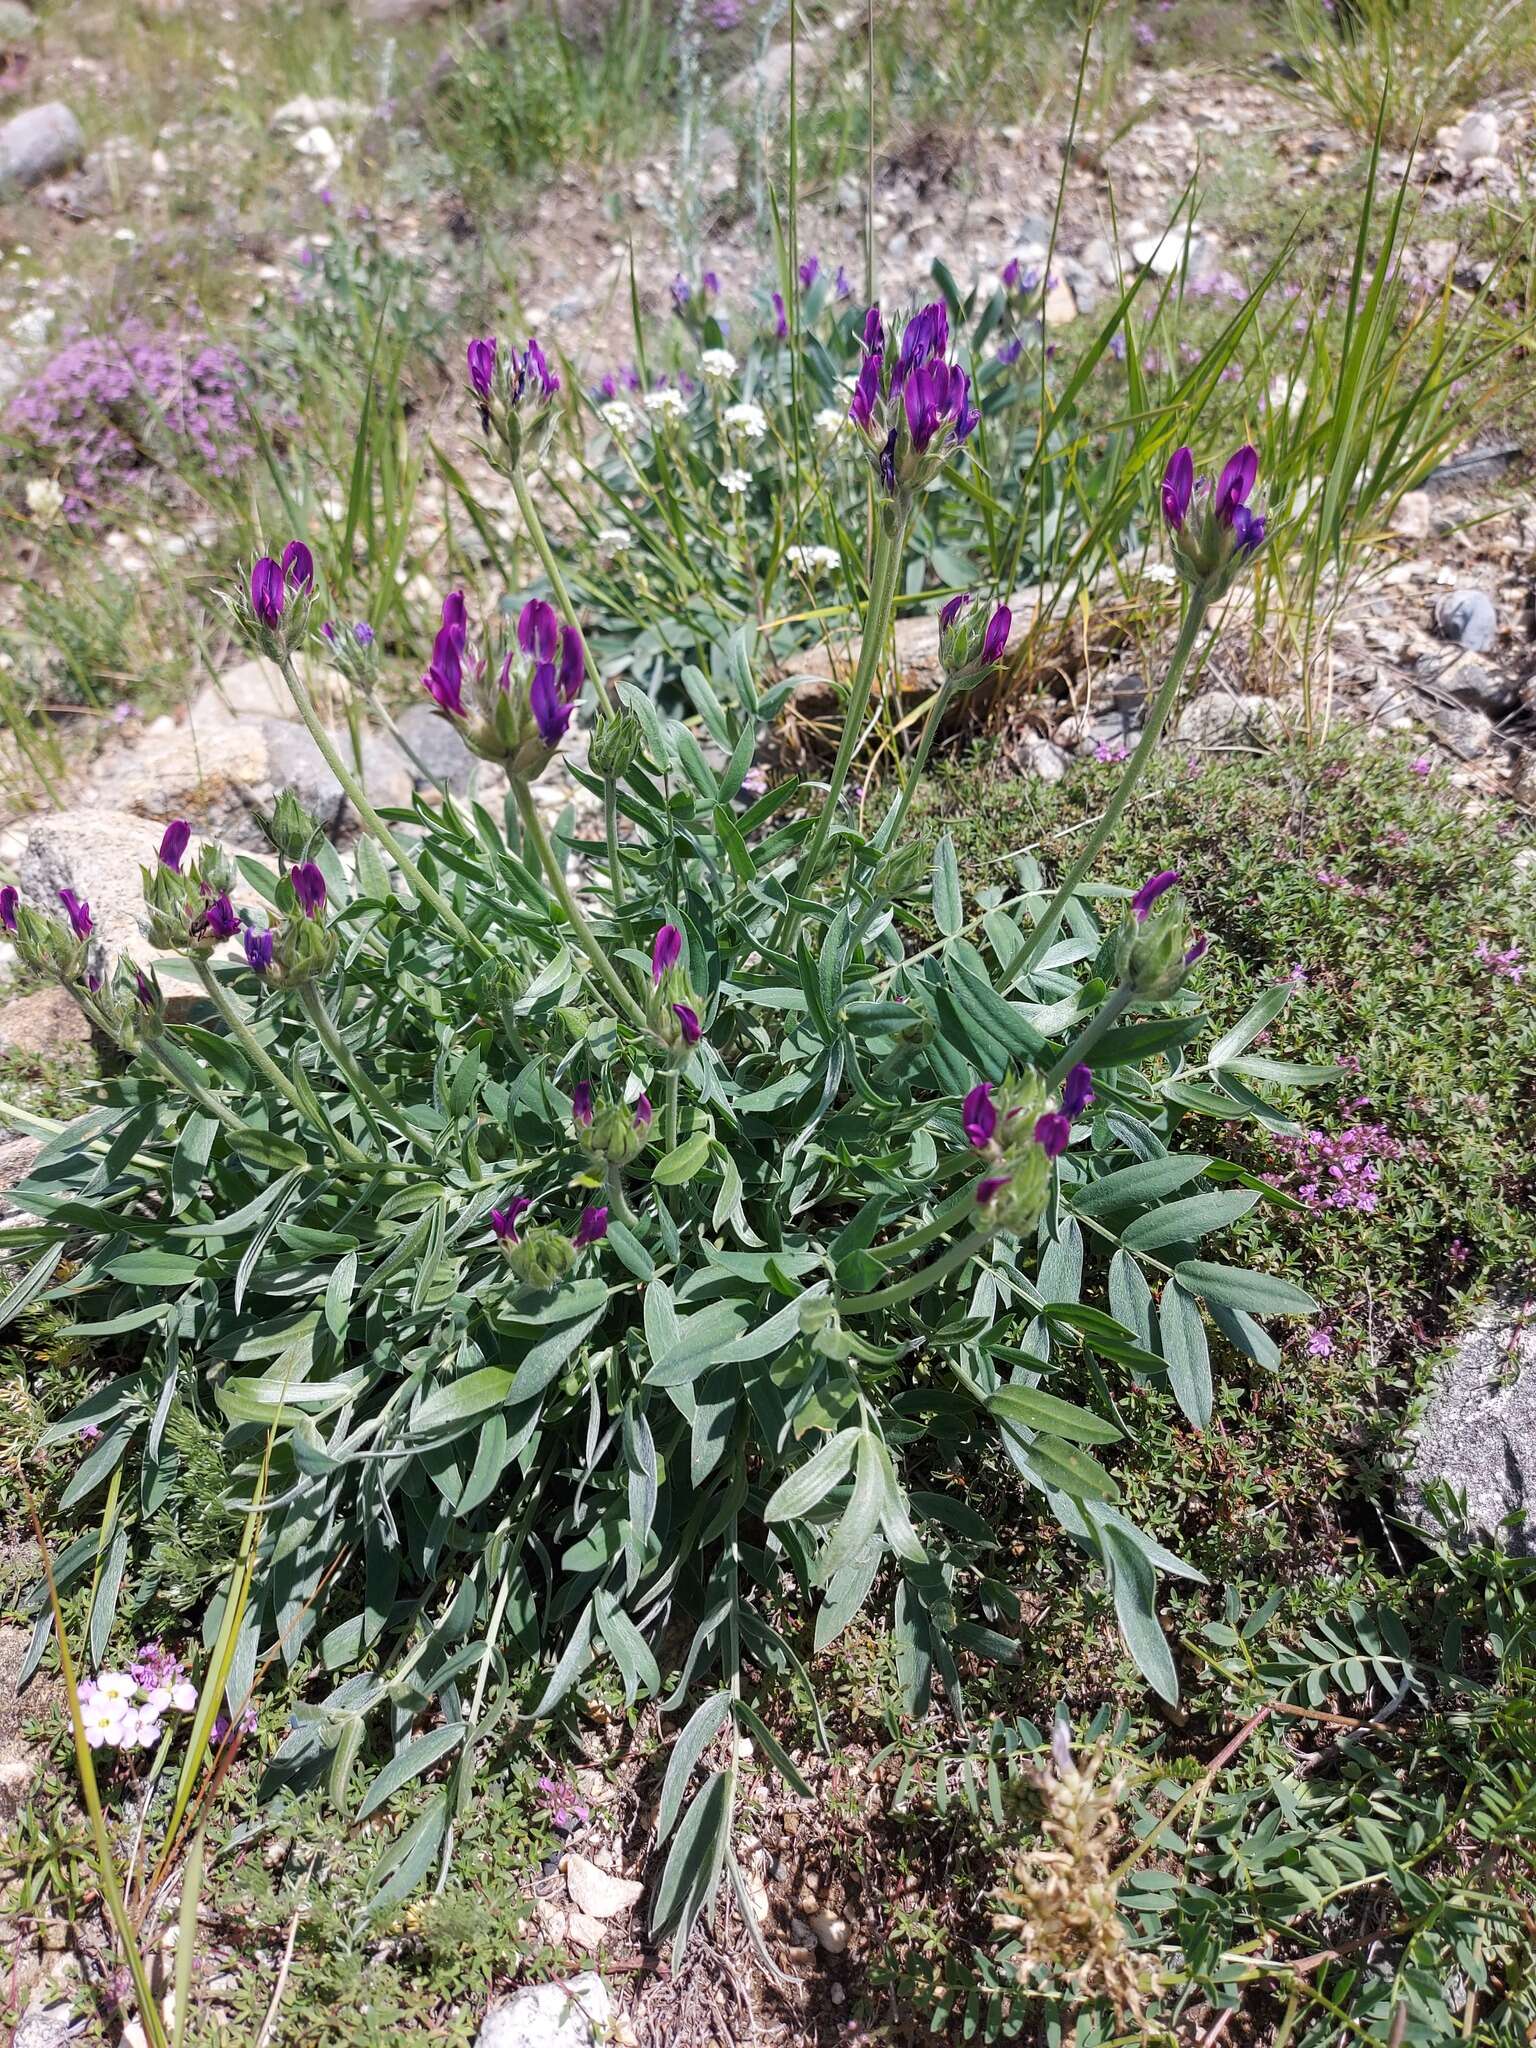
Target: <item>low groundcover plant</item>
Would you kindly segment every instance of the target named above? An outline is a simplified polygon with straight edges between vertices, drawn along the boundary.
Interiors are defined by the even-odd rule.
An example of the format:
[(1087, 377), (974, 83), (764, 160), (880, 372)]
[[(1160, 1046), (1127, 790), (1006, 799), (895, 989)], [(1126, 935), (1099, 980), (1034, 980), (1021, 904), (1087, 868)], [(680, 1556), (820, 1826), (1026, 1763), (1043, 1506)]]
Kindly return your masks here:
[[(1036, 872), (967, 904), (949, 837), (930, 855), (901, 837), (912, 780), (869, 834), (841, 800), (890, 623), (902, 537), (917, 495), (965, 452), (975, 410), (939, 304), (900, 323), (869, 312), (851, 418), (869, 460), (873, 540), (865, 630), (842, 743), (818, 805), (795, 780), (743, 801), (759, 735), (789, 685), (759, 689), (747, 631), (685, 674), (698, 729), (596, 673), (534, 501), (558, 380), (538, 349), (472, 344), (468, 380), (488, 452), (513, 487), (549, 590), (482, 621), (451, 591), (423, 682), (442, 718), (511, 779), (503, 820), (470, 799), (379, 815), (316, 716), (296, 652), (323, 649), (366, 684), (370, 642), (327, 619), (306, 545), (257, 561), (232, 608), (252, 645), (275, 660), (366, 827), (351, 871), (289, 795), (266, 823), (277, 864), (226, 856), (175, 821), (144, 879), (147, 933), (205, 1000), (190, 1016), (131, 962), (103, 974), (89, 904), (0, 903), (24, 960), (61, 980), (130, 1058), (97, 1107), (49, 1141), (17, 1197), (37, 1220), (5, 1235), (37, 1256), (7, 1306), (61, 1301), (127, 1361), (46, 1438), (92, 1436), (64, 1506), (108, 1505), (55, 1563), (102, 1663), (118, 1605), (132, 1607), (138, 1521), (172, 1484), (165, 1423), (177, 1403), (220, 1425), (248, 1542), (202, 1621), (215, 1681), (238, 1719), (272, 1658), (305, 1662), (308, 1701), (267, 1769), (272, 1794), (321, 1779), (364, 1815), (428, 1771), (435, 1784), (379, 1863), (379, 1906), (443, 1871), (487, 1746), (555, 1713), (599, 1659), (680, 1725), (661, 1790), (654, 1924), (685, 1936), (728, 1872), (741, 1735), (801, 1785), (751, 1693), (798, 1675), (872, 1599), (891, 1617), (909, 1710), (964, 1710), (966, 1664), (1011, 1653), (1020, 1607), (967, 1478), (1008, 1460), (1109, 1583), (1130, 1655), (1167, 1701), (1179, 1687), (1155, 1608), (1159, 1573), (1198, 1576), (1116, 1506), (1117, 1381), (1163, 1389), (1197, 1428), (1211, 1413), (1207, 1322), (1262, 1365), (1279, 1355), (1257, 1317), (1309, 1311), (1296, 1287), (1205, 1255), (1203, 1241), (1279, 1191), (1181, 1140), (1187, 1118), (1290, 1124), (1255, 1087), (1325, 1074), (1249, 1055), (1290, 992), (1277, 988), (1198, 1059), (1200, 937), (1171, 866), (1134, 892), (1086, 880), (1157, 739), (1209, 607), (1265, 541), (1251, 448), (1198, 486), (1187, 450), (1169, 464), (1163, 509), (1188, 595), (1184, 632), (1118, 796), (1050, 900)], [(605, 809), (602, 840), (557, 846), (531, 794), (585, 696), (597, 713), (588, 769), (566, 767)], [(943, 617), (944, 693), (973, 685), (1003, 653), (1008, 614), (956, 599)], [(357, 1797), (353, 1766), (384, 1743), (390, 1754)]]

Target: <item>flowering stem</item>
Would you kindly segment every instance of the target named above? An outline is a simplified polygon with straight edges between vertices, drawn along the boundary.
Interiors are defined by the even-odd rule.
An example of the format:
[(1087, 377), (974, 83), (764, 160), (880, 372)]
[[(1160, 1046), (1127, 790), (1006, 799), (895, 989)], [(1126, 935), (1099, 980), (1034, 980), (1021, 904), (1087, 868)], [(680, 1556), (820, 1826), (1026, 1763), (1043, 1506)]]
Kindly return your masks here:
[(617, 1164), (609, 1162), (606, 1175), (606, 1188), (609, 1205), (619, 1220), (631, 1229), (636, 1226), (637, 1218), (624, 1192), (622, 1170)]
[(678, 1071), (674, 1068), (668, 1076), (665, 1112), (665, 1144), (668, 1151), (674, 1150), (678, 1143), (679, 1121), (679, 1095), (680, 1079)]
[(288, 651), (280, 653), (280, 666), (307, 730), (368, 831), (384, 846), (406, 878), (418, 900), (429, 905), (456, 937), (483, 959), (491, 958), (491, 948), (465, 924), (440, 890), (424, 876), (402, 844), (373, 807), (360, 781), (339, 755), (325, 726), (320, 722), (306, 684), (302, 682)]
[(1015, 974), (1031, 971), (1052, 943), (1065, 909), (1115, 829), (1150, 760), (1168, 718), (1187, 663), (1201, 631), (1210, 599), (1203, 584), (1192, 589), (1185, 619), (1171, 657), (1167, 675), (1117, 789), (1086, 844), (1064, 878), (1043, 917), (1039, 921)]
[(592, 964), (622, 1016), (639, 1030), (646, 1030), (646, 1016), (621, 979), (577, 905), (540, 820), (530, 791), (522, 779), (514, 779), (512, 786), (525, 835), (537, 851), (546, 876), (580, 946)]
[(430, 1148), (407, 1128), (402, 1128), (402, 1113), (389, 1102), (363, 1072), (344, 1040), (313, 983), (304, 981), (298, 989), (300, 1004), (307, 1018), (361, 1104), (366, 1118), (382, 1146), (385, 1142), (378, 1120), (395, 1127), (413, 1147), (427, 1157), (431, 1156)]
[(611, 903), (615, 911), (623, 907), (625, 895), (619, 856), (617, 784), (610, 776), (605, 782), (604, 799), (604, 815)]
[[(879, 526), (874, 549), (869, 597), (865, 612), (859, 659), (850, 692), (841, 739), (822, 808), (817, 817), (808, 848), (800, 861), (798, 873), (806, 887), (813, 883), (835, 819), (838, 803), (863, 727), (872, 688), (888, 636), (898, 580), (905, 521), (898, 518), (894, 530)], [(791, 905), (786, 914), (777, 945), (780, 951), (792, 946), (799, 919), (799, 912)]]
[(140, 1055), (184, 1092), (207, 1115), (212, 1117), (238, 1138), (244, 1135), (244, 1127), (239, 1118), (202, 1083), (189, 1072), (180, 1049), (163, 1042), (142, 1045)]
[(968, 1263), (985, 1249), (992, 1237), (991, 1229), (982, 1228), (952, 1247), (939, 1258), (901, 1281), (873, 1293), (844, 1299), (838, 1303), (839, 1312), (844, 1316), (869, 1313), (898, 1304), (929, 1288)]
[[(205, 960), (195, 959), (193, 964), (201, 984), (232, 1035), (260, 1074), (305, 1121), (313, 1121), (311, 1111), (294, 1085), (259, 1041), (226, 992), (216, 980)], [(321, 1125), (323, 1135), (336, 1144), (345, 1164), (374, 1172), (378, 1165), (335, 1129)]]
[(1135, 990), (1128, 984), (1121, 984), (1115, 988), (1077, 1038), (1052, 1066), (1045, 1078), (1047, 1091), (1054, 1091), (1076, 1064), (1087, 1061), (1092, 1050), (1125, 1012), (1134, 998)]
[(876, 833), (874, 843), (877, 850), (884, 852), (896, 843), (914, 791), (924, 771), (930, 750), (955, 691), (955, 683), (947, 676), (932, 700), (915, 755), (896, 802)]
[[(550, 546), (540, 518), (529, 494), (520, 463), (512, 468), (510, 474), (514, 497), (528, 534), (561, 612), (568, 623), (579, 627), (576, 611), (557, 560)], [(595, 660), (583, 642), (584, 661), (596, 687), (599, 682)]]

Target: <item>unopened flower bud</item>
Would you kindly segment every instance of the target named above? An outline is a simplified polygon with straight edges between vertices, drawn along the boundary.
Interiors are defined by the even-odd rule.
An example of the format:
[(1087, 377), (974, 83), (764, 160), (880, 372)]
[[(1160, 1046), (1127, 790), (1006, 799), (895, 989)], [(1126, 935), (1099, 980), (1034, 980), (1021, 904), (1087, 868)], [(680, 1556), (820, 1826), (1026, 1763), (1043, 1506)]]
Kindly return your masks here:
[(1176, 888), (1177, 875), (1171, 871), (1155, 877), (1138, 892), (1119, 934), (1116, 947), (1116, 968), (1119, 979), (1145, 1001), (1165, 1001), (1179, 992), (1193, 964), (1203, 955), (1208, 942), (1195, 935), (1187, 909)]
[(309, 861), (324, 842), (324, 832), (319, 822), (299, 801), (290, 788), (280, 791), (271, 813), (256, 812), (256, 821), (259, 828), (277, 854), (290, 863)]
[(612, 783), (622, 780), (632, 767), (639, 754), (643, 738), (638, 718), (626, 707), (616, 712), (605, 712), (598, 720), (590, 739), (589, 758), (593, 771)]
[(951, 598), (940, 611), (940, 661), (951, 684), (959, 686), (975, 684), (996, 665), (1003, 654), (1011, 627), (1011, 612), (1006, 605), (999, 605), (988, 615), (969, 591)]
[(575, 1247), (564, 1233), (552, 1225), (537, 1225), (518, 1238), (504, 1241), (503, 1250), (508, 1267), (515, 1277), (524, 1284), (540, 1289), (554, 1287), (568, 1275), (574, 1263)]

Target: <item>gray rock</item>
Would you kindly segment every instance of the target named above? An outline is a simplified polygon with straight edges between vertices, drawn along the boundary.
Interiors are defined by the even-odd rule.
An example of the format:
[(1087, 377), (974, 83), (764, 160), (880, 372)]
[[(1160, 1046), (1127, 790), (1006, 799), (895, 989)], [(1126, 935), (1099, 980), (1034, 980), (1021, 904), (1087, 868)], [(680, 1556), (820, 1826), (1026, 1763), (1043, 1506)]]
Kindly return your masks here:
[[(1465, 1492), (1469, 1528), (1478, 1535), (1499, 1540), (1520, 1556), (1536, 1556), (1536, 1327), (1523, 1327), (1495, 1308), (1470, 1328), (1438, 1371), (1424, 1413), (1412, 1436), (1412, 1450), (1400, 1493), (1405, 1512), (1419, 1527), (1436, 1527), (1425, 1506), (1425, 1490), (1436, 1481)], [(1520, 1511), (1532, 1516), (1526, 1529), (1502, 1529), (1506, 1518)]]
[(28, 8), (18, 0), (0, 0), (0, 48), (13, 50), (28, 44), (36, 34), (38, 24)]
[(585, 1856), (572, 1852), (565, 1858), (565, 1874), (570, 1898), (579, 1911), (599, 1921), (630, 1911), (644, 1894), (641, 1883), (604, 1870)]
[(1175, 727), (1175, 739), (1183, 744), (1200, 747), (1273, 741), (1280, 736), (1284, 727), (1274, 700), (1254, 694), (1231, 694), (1221, 689), (1202, 693), (1185, 705)]
[(73, 2040), (84, 2040), (83, 2034), (77, 2036), (73, 2016), (73, 2001), (48, 1996), (49, 1988), (39, 1985), (13, 2036), (12, 2048), (63, 2048)]
[(424, 704), (410, 706), (397, 717), (396, 724), (401, 734), (430, 773), (431, 781), (412, 770), (418, 788), (430, 788), (432, 783), (455, 794), (463, 792), (468, 785), (477, 760), (449, 722)]
[(79, 123), (69, 108), (59, 102), (50, 102), (25, 111), (0, 124), (0, 190), (7, 186), (29, 187), (74, 166), (84, 155), (84, 138)]
[(1073, 294), (1077, 312), (1085, 316), (1090, 315), (1097, 309), (1103, 299), (1103, 293), (1097, 274), (1084, 263), (1075, 259), (1068, 258), (1062, 260), (1059, 266), (1060, 277)]
[(1069, 759), (1065, 752), (1051, 741), (1043, 738), (1032, 738), (1026, 745), (1024, 758), (1027, 772), (1049, 785), (1060, 782), (1068, 772)]
[(1429, 721), (1436, 735), (1455, 753), (1464, 760), (1476, 759), (1487, 753), (1493, 738), (1493, 721), (1486, 713), (1474, 707), (1457, 703), (1432, 705), (1429, 714)]
[(1460, 653), (1449, 656), (1427, 653), (1420, 656), (1415, 669), (1416, 680), (1427, 695), (1443, 702), (1452, 698), (1496, 718), (1514, 703), (1518, 687), (1498, 669), (1468, 653)]
[(1485, 652), (1495, 644), (1498, 628), (1497, 613), (1492, 600), (1479, 589), (1463, 589), (1442, 598), (1435, 608), (1436, 627), (1441, 637), (1473, 652)]
[(612, 2013), (607, 1988), (596, 1972), (586, 1972), (563, 1983), (549, 1983), (526, 1987), (488, 2013), (477, 2038), (476, 2048), (593, 2048), (607, 2037)]
[(1428, 539), (1431, 529), (1431, 502), (1428, 492), (1423, 489), (1406, 492), (1395, 507), (1390, 523), (1392, 532), (1401, 538), (1412, 540)]
[[(25, 1218), (26, 1214), (7, 1199), (8, 1193), (29, 1175), (42, 1148), (42, 1139), (29, 1135), (0, 1136), (0, 1228)], [(0, 1265), (7, 1255), (0, 1252)], [(0, 1821), (7, 1817), (0, 1811)]]

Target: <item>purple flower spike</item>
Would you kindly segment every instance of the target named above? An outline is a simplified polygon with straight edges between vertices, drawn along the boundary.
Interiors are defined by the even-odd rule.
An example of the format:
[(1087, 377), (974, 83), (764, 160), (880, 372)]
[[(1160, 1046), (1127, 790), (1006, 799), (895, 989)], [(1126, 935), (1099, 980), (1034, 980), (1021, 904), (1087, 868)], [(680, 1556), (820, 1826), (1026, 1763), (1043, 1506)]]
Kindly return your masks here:
[(1144, 923), (1158, 899), (1179, 881), (1179, 872), (1170, 870), (1161, 872), (1149, 879), (1136, 893), (1131, 902), (1131, 908), (1137, 923)]
[(682, 934), (678, 927), (669, 923), (659, 928), (653, 943), (652, 964), (653, 984), (658, 985), (663, 975), (680, 960), (682, 949)]
[(17, 908), (19, 897), (18, 889), (12, 885), (8, 885), (0, 890), (0, 927), (14, 936), (18, 929)]
[(572, 1116), (574, 1122), (584, 1127), (590, 1127), (593, 1122), (592, 1088), (590, 1082), (583, 1081), (576, 1084), (572, 1093)]
[(462, 699), (460, 675), (455, 664), (453, 672), (446, 672), (434, 662), (422, 679), (423, 687), (442, 710), (452, 716), (462, 718), (467, 715)]
[(585, 649), (581, 633), (574, 623), (561, 628), (558, 682), (560, 696), (566, 705), (572, 705), (580, 698), (585, 672)]
[(1234, 526), (1234, 513), (1244, 505), (1256, 482), (1259, 462), (1258, 451), (1250, 444), (1245, 444), (1230, 459), (1223, 470), (1217, 485), (1214, 503), (1215, 516), (1224, 526)]
[(325, 880), (318, 866), (311, 862), (303, 862), (292, 868), (289, 877), (300, 905), (306, 917), (313, 918), (326, 902), (327, 892)]
[(552, 662), (556, 655), (559, 638), (559, 621), (553, 607), (543, 599), (529, 599), (522, 608), (517, 623), (517, 639), (522, 651), (540, 663)]
[(1069, 1072), (1061, 1094), (1061, 1109), (1069, 1117), (1076, 1117), (1089, 1104), (1095, 1100), (1091, 1071), (1087, 1065), (1079, 1062)]
[(999, 1175), (986, 1177), (979, 1181), (976, 1190), (976, 1201), (979, 1206), (988, 1206), (994, 1201), (1004, 1188), (1011, 1183), (1012, 1175)]
[(512, 1198), (504, 1209), (491, 1208), (490, 1221), (493, 1232), (498, 1240), (515, 1244), (519, 1241), (515, 1227), (519, 1217), (533, 1205), (530, 1198), (518, 1196)]
[(1191, 966), (1204, 956), (1208, 949), (1210, 941), (1208, 935), (1200, 934), (1185, 952), (1184, 961), (1185, 966)]
[(573, 1242), (574, 1247), (579, 1250), (602, 1240), (607, 1234), (609, 1212), (606, 1206), (587, 1205), (583, 1210)]
[(807, 290), (816, 282), (821, 270), (819, 257), (813, 253), (799, 264), (799, 280), (802, 287)]
[(884, 348), (884, 327), (879, 305), (875, 303), (867, 309), (862, 332), (862, 344), (867, 354), (880, 355)]
[(490, 398), (497, 357), (497, 343), (494, 337), (471, 339), (466, 350), (468, 375), (472, 389), (482, 402)]
[(972, 592), (963, 592), (952, 597), (941, 609), (939, 616), (940, 628), (946, 631), (966, 608), (974, 601)]
[(965, 1097), (962, 1109), (962, 1124), (968, 1141), (974, 1149), (985, 1149), (994, 1136), (998, 1121), (997, 1111), (991, 1100), (992, 1084), (981, 1081)]
[(648, 1096), (642, 1092), (636, 1099), (632, 1112), (633, 1121), (638, 1128), (648, 1129), (653, 1119), (653, 1107)]
[(250, 579), (250, 592), (252, 611), (260, 624), (274, 630), (280, 622), (284, 603), (284, 576), (279, 564), (269, 556), (262, 556), (253, 566)]
[(881, 354), (877, 351), (867, 356), (861, 368), (849, 410), (849, 418), (862, 429), (868, 429), (871, 423), (874, 406), (878, 399), (882, 364)]
[(551, 751), (559, 746), (569, 725), (572, 714), (571, 706), (561, 701), (553, 663), (541, 662), (536, 669), (530, 688), (530, 704), (541, 740)]
[(94, 929), (88, 901), (81, 900), (71, 888), (63, 888), (58, 893), (59, 899), (66, 912), (75, 937), (80, 940), (88, 938)]
[(1168, 527), (1175, 532), (1181, 529), (1188, 514), (1194, 490), (1195, 474), (1192, 451), (1186, 446), (1177, 449), (1170, 458), (1164, 474), (1161, 490), (1163, 516)]
[(681, 1027), (685, 1044), (691, 1047), (701, 1041), (702, 1029), (696, 1013), (690, 1006), (678, 1002), (670, 1006)]
[(314, 578), (314, 563), (311, 551), (302, 541), (296, 539), (291, 541), (284, 550), (281, 560), (281, 568), (284, 581), (288, 588), (297, 593), (309, 588)]
[(159, 863), (173, 872), (180, 873), (181, 862), (187, 850), (191, 835), (191, 829), (189, 821), (178, 819), (168, 825), (162, 837), (158, 851)]
[(1002, 657), (1011, 629), (1012, 617), (1010, 607), (1000, 604), (990, 618), (982, 641), (981, 658), (986, 665), (994, 664)]
[(210, 900), (202, 915), (202, 924), (219, 940), (227, 940), (235, 936), (240, 930), (240, 922), (227, 892), (221, 893)]
[(359, 621), (354, 624), (353, 631), (354, 641), (360, 646), (365, 648), (374, 644), (375, 634), (373, 627), (366, 621)]
[(775, 315), (775, 328), (776, 338), (783, 340), (787, 338), (788, 332), (787, 315), (784, 300), (780, 292), (774, 291), (771, 296)]
[(247, 962), (252, 971), (259, 975), (265, 974), (270, 968), (273, 955), (274, 935), (271, 930), (260, 931), (247, 927), (242, 934), (242, 945)]
[(1070, 1142), (1071, 1126), (1069, 1117), (1059, 1112), (1048, 1112), (1037, 1119), (1033, 1133), (1035, 1141), (1045, 1152), (1047, 1157), (1054, 1160), (1065, 1152)]

